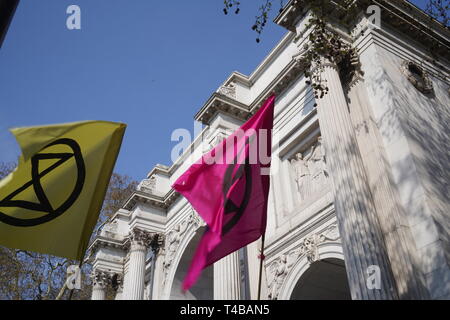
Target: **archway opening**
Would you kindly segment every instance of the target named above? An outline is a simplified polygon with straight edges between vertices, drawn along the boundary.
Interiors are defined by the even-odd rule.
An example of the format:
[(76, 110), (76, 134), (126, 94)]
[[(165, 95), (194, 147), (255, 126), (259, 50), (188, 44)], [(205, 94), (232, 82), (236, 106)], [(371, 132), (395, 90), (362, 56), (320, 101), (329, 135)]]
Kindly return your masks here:
[(336, 258), (332, 258), (315, 262), (306, 270), (297, 283), (290, 298), (292, 300), (351, 300), (351, 296), (344, 261)]
[(186, 248), (178, 264), (171, 289), (170, 300), (213, 300), (213, 265), (203, 270), (202, 274), (195, 285), (183, 295), (182, 288), (182, 283), (190, 265), (196, 249), (201, 237), (204, 232), (204, 227), (198, 229), (195, 235)]

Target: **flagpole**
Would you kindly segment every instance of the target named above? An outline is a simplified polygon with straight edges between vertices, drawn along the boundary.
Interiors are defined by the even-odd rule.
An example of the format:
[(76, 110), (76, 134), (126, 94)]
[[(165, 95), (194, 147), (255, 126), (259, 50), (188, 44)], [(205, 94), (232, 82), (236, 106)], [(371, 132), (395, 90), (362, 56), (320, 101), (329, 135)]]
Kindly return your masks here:
[(265, 231), (262, 236), (261, 251), (259, 258), (260, 258), (260, 267), (259, 274), (258, 293), (258, 300), (261, 300), (261, 290), (262, 278), (263, 262), (265, 258), (264, 254), (265, 238)]

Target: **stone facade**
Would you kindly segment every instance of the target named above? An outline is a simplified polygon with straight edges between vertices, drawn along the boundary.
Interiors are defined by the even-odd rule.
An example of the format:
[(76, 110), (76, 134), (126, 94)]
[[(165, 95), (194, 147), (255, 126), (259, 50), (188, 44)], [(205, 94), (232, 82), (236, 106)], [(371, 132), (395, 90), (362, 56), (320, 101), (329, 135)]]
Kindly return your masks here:
[[(94, 271), (93, 299), (105, 299), (104, 286), (114, 286), (118, 299), (257, 299), (260, 240), (223, 259), (205, 270), (197, 285), (184, 294), (179, 289), (205, 224), (186, 200), (169, 187), (195, 160), (247, 120), (273, 91), (277, 94), (273, 138), (272, 168), (262, 287), (262, 299), (450, 299), (450, 156), (448, 152), (450, 113), (449, 31), (428, 19), (416, 8), (403, 1), (378, 1), (382, 8), (382, 27), (377, 27), (363, 14), (351, 25), (348, 40), (358, 50), (360, 65), (365, 74), (356, 76), (348, 82), (342, 80), (337, 66), (324, 60), (323, 76), (331, 92), (317, 102), (310, 87), (305, 84), (304, 70), (299, 58), (309, 35), (304, 30), (308, 16), (300, 1), (291, 0), (274, 22), (290, 30), (250, 76), (234, 72), (211, 97), (194, 117), (206, 126), (186, 152), (170, 166), (157, 165), (140, 184), (134, 193), (101, 231), (89, 249)], [(429, 38), (438, 39), (448, 54), (433, 61), (427, 49)], [(408, 15), (406, 27), (395, 19)], [(428, 26), (417, 30), (417, 24)]]

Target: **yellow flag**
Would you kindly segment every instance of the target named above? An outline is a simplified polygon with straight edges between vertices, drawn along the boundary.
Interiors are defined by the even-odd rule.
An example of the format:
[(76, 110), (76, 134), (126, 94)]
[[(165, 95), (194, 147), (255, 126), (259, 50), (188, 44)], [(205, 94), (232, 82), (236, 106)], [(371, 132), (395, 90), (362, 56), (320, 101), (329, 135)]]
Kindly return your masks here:
[(65, 124), (11, 129), (22, 150), (18, 166), (14, 172), (0, 181), (0, 244), (8, 247), (33, 251), (79, 260), (83, 258), (90, 236), (97, 221), (116, 159), (118, 155), (126, 126), (125, 124), (99, 121), (88, 121)]

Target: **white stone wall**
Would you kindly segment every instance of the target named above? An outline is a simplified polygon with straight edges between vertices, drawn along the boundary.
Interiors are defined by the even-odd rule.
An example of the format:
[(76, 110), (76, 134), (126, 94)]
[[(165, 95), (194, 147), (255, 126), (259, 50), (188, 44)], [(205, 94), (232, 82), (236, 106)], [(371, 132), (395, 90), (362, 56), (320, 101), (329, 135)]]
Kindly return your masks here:
[[(446, 84), (441, 78), (446, 76), (425, 61), (429, 54), (411, 43), (392, 40), (386, 35), (392, 30), (374, 30), (370, 36), (372, 45), (361, 46), (365, 49), (361, 56), (369, 97), (376, 123), (380, 132), (393, 178), (398, 189), (401, 203), (407, 215), (408, 225), (413, 236), (422, 271), (432, 298), (450, 298), (450, 244), (449, 240), (450, 228), (450, 174), (448, 146), (450, 142), (450, 132), (447, 127), (450, 122), (450, 100), (448, 78)], [(417, 90), (402, 72), (401, 68), (404, 61), (412, 61), (422, 66), (430, 74), (435, 94), (427, 95)]]

